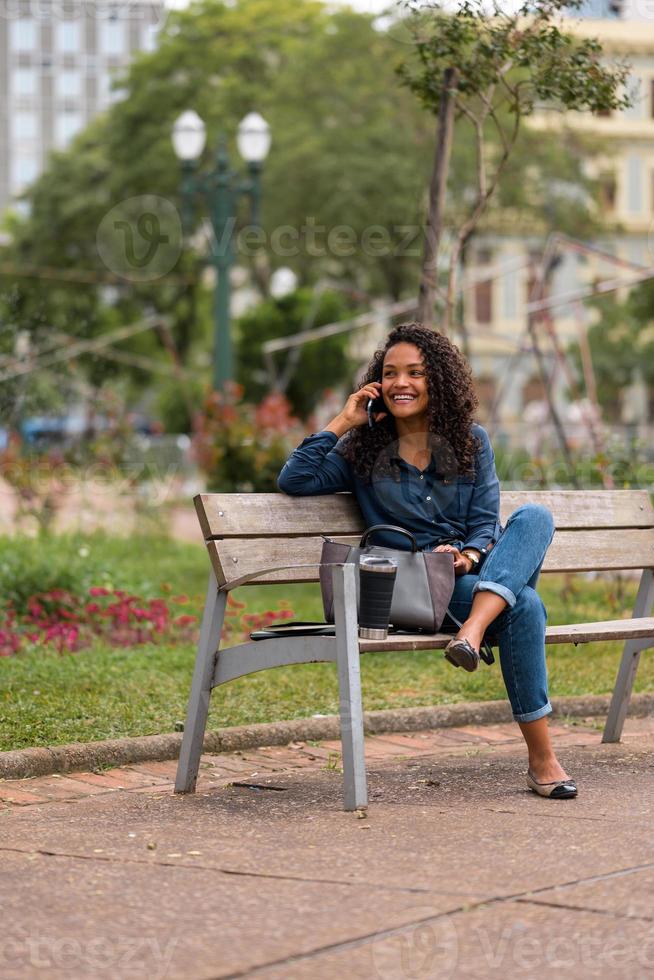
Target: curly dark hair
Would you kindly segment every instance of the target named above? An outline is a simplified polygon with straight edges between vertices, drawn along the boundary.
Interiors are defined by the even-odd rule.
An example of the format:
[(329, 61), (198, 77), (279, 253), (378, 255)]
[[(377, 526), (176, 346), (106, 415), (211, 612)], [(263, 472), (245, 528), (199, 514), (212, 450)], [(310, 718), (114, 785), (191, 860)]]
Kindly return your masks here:
[[(416, 322), (397, 325), (389, 334), (384, 347), (375, 352), (366, 373), (359, 383), (359, 389), (371, 381), (381, 381), (384, 358), (391, 347), (402, 342), (413, 344), (420, 350), (427, 371), (429, 441), (439, 469), (443, 475), (461, 475), (470, 476), (474, 475), (474, 460), (480, 442), (472, 433), (474, 415), (478, 405), (470, 367), (458, 348), (445, 336)], [(391, 454), (398, 447), (398, 437), (394, 417), (389, 413), (371, 429), (368, 425), (357, 426), (346, 435), (338, 448), (340, 453), (350, 462), (357, 476), (370, 483), (373, 467), (377, 476), (391, 468)]]

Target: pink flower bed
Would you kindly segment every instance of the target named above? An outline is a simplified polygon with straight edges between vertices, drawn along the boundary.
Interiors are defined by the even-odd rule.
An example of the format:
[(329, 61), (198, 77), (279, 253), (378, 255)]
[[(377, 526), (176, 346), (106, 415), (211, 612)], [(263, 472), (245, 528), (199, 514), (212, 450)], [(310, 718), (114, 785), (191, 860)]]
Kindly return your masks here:
[[(152, 643), (156, 644), (194, 641), (197, 635), (198, 617), (175, 608), (189, 604), (189, 597), (184, 595), (165, 598), (145, 599), (122, 590), (112, 590), (102, 587), (92, 587), (86, 596), (78, 596), (59, 589), (31, 596), (24, 611), (20, 615), (9, 601), (0, 613), (0, 656), (11, 656), (31, 646), (44, 646), (60, 652), (76, 652), (100, 641), (116, 647), (129, 647)], [(244, 614), (245, 605), (229, 596), (221, 642), (227, 645), (239, 642), (251, 631), (279, 619), (293, 618), (293, 611), (282, 601), (278, 610), (268, 610), (261, 614)]]

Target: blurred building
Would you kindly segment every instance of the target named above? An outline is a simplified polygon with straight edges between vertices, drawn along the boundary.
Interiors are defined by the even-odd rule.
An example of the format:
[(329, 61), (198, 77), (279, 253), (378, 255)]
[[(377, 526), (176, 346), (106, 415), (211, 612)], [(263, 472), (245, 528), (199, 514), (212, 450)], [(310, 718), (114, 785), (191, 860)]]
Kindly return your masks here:
[[(601, 182), (601, 217), (606, 228), (590, 250), (561, 247), (548, 289), (549, 296), (560, 303), (552, 310), (552, 322), (562, 349), (578, 338), (588, 324), (588, 313), (579, 302), (562, 303), (562, 297), (575, 294), (599, 282), (622, 278), (626, 282), (654, 264), (654, 16), (640, 21), (616, 19), (613, 15), (600, 19), (571, 20), (568, 29), (579, 36), (599, 38), (609, 59), (626, 60), (632, 67), (629, 85), (635, 103), (629, 109), (601, 116), (579, 113), (543, 113), (529, 121), (535, 133), (545, 128), (556, 131), (562, 124), (599, 137), (607, 152), (593, 159), (589, 175)], [(536, 228), (532, 234), (508, 229), (478, 237), (470, 248), (463, 277), (465, 320), (471, 332), (474, 371), (479, 380), (479, 396), (487, 408), (495, 402), (501, 385), (501, 414), (504, 421), (520, 425), (527, 405), (545, 397), (533, 354), (520, 352), (529, 345), (526, 304), (534, 295), (534, 283), (546, 240)], [(555, 381), (556, 396), (564, 404), (567, 384), (564, 370), (560, 370)], [(538, 321), (544, 349), (551, 350), (544, 325)], [(632, 405), (618, 406), (616, 420), (632, 411)], [(652, 408), (646, 408), (642, 423), (647, 422)], [(612, 262), (609, 255), (616, 255), (623, 264)], [(611, 7), (598, 1), (600, 8)], [(554, 362), (548, 353), (550, 368)]]
[(112, 3), (107, 0), (0, 0), (0, 211), (7, 207), (15, 195), (36, 178), (44, 167), (49, 150), (64, 148), (78, 131), (121, 94), (110, 89), (113, 77), (130, 62), (135, 52), (153, 49), (166, 9), (161, 0), (124, 0)]

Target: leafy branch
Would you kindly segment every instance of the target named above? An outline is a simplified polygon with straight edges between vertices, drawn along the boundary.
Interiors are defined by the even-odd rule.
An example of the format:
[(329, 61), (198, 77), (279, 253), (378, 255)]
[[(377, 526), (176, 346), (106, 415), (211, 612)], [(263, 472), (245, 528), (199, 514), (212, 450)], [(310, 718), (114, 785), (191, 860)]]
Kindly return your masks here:
[(453, 319), (461, 254), (489, 205), (513, 152), (523, 120), (542, 109), (598, 113), (625, 108), (632, 103), (624, 88), (630, 66), (624, 63), (604, 64), (601, 44), (595, 39), (579, 39), (562, 29), (561, 15), (565, 9), (579, 8), (581, 0), (534, 0), (509, 13), (495, 1), (490, 18), (483, 0), (464, 0), (454, 12), (445, 12), (439, 3), (408, 2), (406, 23), (412, 40), (412, 54), (397, 69), (400, 79), (437, 118), (435, 154), (431, 180), (419, 300), (419, 319), (432, 325), (436, 297), (443, 296), (438, 285), (438, 254), (444, 226), (445, 195), (449, 176), (455, 125), (463, 122), (472, 127), (476, 151), (476, 183), (465, 213), (454, 232), (448, 267), (442, 325), (447, 331)]

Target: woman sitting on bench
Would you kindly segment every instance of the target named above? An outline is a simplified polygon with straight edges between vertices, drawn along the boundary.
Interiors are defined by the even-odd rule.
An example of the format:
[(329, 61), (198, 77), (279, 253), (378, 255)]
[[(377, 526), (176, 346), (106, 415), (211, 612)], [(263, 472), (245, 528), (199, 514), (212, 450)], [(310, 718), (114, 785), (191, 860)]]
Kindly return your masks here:
[[(305, 439), (289, 458), (278, 478), (279, 489), (290, 495), (312, 495), (348, 491), (355, 494), (366, 525), (395, 524), (412, 531), (421, 549), (452, 552), (456, 579), (450, 609), (463, 625), (444, 651), (447, 661), (470, 672), (479, 666), (479, 650), (485, 634), (498, 644), (502, 673), (514, 716), (527, 743), (529, 762), (526, 785), (541, 796), (559, 799), (577, 796), (577, 788), (556, 759), (546, 720), (552, 709), (548, 698), (545, 653), (546, 610), (535, 589), (541, 566), (554, 533), (553, 517), (545, 507), (529, 504), (516, 509), (503, 529), (499, 522), (499, 484), (488, 434), (473, 419), (477, 404), (469, 365), (454, 345), (437, 332), (412, 322), (392, 329), (383, 348), (375, 353), (358, 390), (349, 396), (343, 409), (322, 431)], [(378, 540), (387, 547), (407, 548), (401, 536), (386, 532)], [(369, 413), (367, 407), (371, 399), (376, 401)]]

